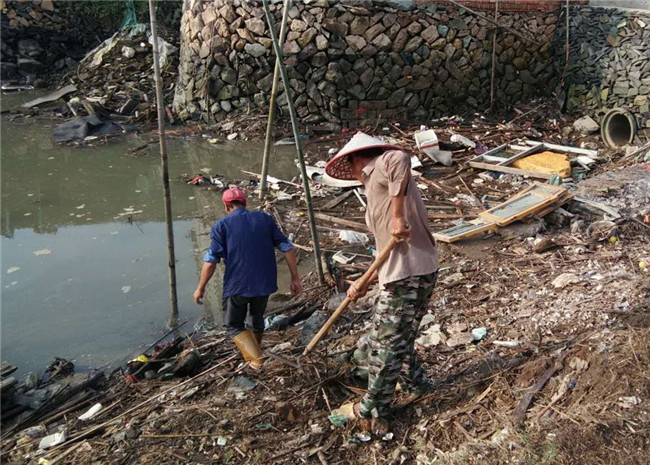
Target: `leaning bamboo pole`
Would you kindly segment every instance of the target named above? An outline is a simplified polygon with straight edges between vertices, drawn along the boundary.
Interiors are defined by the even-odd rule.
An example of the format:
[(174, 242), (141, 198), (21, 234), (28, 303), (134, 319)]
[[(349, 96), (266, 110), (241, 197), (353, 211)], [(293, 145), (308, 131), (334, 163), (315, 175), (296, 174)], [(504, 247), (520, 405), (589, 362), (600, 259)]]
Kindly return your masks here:
[(162, 170), (162, 178), (164, 193), (164, 204), (167, 238), (170, 293), (171, 315), (168, 326), (174, 328), (178, 323), (178, 306), (176, 277), (174, 239), (171, 204), (168, 161), (165, 136), (165, 117), (164, 102), (162, 90), (162, 82), (160, 70), (156, 15), (155, 10), (155, 4), (154, 0), (149, 0), (150, 24), (153, 44), (154, 72), (156, 95), (156, 100), (159, 135), (159, 140)]
[(287, 100), (293, 132), (301, 173), (305, 198), (308, 214), (310, 227), (311, 237), (313, 244), (315, 263), (320, 285), (325, 283), (321, 260), (320, 247), (313, 209), (309, 183), (309, 178), (307, 174), (301, 140), (300, 141), (298, 124), (296, 112), (293, 103), (292, 93), (286, 69), (283, 63), (283, 55), (275, 29), (273, 18), (270, 11), (268, 0), (263, 0), (263, 5), (271, 36), (276, 57), (276, 63), (278, 64)]
[[(263, 158), (260, 186), (260, 191), (259, 198), (262, 200), (266, 194), (267, 184), (268, 169), (271, 147), (271, 143), (275, 121), (276, 100), (279, 83), (280, 72), (279, 65), (279, 60), (276, 60), (269, 106), (269, 112)], [(284, 2), (280, 32), (280, 45), (284, 44), (286, 35), (288, 12), (292, 0), (284, 0)]]

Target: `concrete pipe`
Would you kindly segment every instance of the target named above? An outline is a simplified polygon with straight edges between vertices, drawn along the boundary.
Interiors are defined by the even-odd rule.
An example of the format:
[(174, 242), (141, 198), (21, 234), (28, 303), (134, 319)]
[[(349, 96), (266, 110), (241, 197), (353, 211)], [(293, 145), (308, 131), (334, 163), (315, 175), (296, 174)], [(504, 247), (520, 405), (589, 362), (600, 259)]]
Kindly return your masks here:
[(635, 118), (631, 113), (626, 110), (620, 108), (616, 108), (607, 112), (602, 121), (601, 128), (601, 134), (602, 138), (607, 145), (611, 147), (620, 147), (626, 145), (631, 144), (636, 136), (637, 132), (637, 126)]

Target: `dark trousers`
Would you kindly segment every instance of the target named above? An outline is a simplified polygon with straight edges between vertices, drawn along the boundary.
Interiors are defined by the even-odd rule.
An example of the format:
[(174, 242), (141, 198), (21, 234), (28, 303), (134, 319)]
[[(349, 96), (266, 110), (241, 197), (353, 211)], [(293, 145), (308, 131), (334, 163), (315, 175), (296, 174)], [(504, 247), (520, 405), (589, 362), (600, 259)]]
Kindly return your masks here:
[(230, 338), (234, 337), (247, 329), (251, 329), (254, 333), (260, 333), (264, 331), (264, 316), (269, 296), (247, 297), (239, 295), (234, 295), (223, 299), (223, 326)]

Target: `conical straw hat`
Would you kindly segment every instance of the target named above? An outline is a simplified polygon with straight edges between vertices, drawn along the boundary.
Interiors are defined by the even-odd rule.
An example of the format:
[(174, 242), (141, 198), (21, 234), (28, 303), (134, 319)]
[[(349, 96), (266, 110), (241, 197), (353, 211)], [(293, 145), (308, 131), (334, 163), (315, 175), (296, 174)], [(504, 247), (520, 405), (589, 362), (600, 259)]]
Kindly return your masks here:
[(334, 178), (344, 180), (352, 180), (356, 179), (352, 170), (352, 166), (348, 160), (348, 155), (355, 152), (372, 148), (381, 148), (397, 150), (401, 150), (401, 148), (361, 132), (357, 132), (352, 138), (326, 165), (325, 170), (328, 175)]

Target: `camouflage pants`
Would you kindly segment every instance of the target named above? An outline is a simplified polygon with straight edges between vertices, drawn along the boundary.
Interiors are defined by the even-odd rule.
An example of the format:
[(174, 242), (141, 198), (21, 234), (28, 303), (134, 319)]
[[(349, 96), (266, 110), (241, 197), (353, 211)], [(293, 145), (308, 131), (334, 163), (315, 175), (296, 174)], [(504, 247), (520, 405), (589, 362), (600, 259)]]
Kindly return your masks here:
[(427, 275), (410, 277), (394, 282), (386, 284), (381, 291), (376, 305), (369, 339), (370, 351), (368, 358), (368, 391), (361, 401), (359, 415), (365, 418), (385, 416), (388, 411), (397, 382), (407, 389), (417, 383), (422, 374), (414, 347), (415, 336), (421, 320), (426, 313), (436, 280), (437, 272)]

